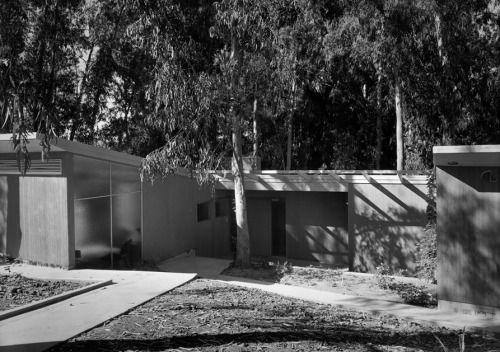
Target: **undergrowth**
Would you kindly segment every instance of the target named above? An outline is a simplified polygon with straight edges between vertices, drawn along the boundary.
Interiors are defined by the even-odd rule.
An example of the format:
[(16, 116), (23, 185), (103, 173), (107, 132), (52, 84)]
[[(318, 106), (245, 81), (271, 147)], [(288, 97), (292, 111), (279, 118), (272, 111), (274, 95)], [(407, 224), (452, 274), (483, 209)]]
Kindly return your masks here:
[(427, 291), (425, 286), (420, 286), (410, 283), (397, 282), (394, 277), (391, 276), (392, 273), (388, 266), (381, 264), (376, 269), (375, 278), (378, 286), (383, 289), (387, 289), (395, 292), (402, 298), (405, 303), (415, 305), (426, 307), (436, 305), (436, 297)]

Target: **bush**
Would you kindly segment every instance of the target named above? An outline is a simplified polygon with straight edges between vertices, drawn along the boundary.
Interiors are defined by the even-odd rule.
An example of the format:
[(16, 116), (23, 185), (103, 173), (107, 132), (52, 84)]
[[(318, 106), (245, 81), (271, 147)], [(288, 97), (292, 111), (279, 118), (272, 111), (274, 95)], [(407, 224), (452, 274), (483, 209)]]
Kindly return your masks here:
[(394, 278), (390, 276), (391, 272), (388, 266), (382, 264), (377, 267), (376, 268), (375, 278), (379, 287), (383, 289), (392, 289), (395, 282)]
[(420, 278), (432, 283), (438, 283), (435, 275), (437, 266), (437, 233), (435, 224), (427, 226), (425, 231), (424, 236), (420, 242), (417, 247), (418, 254), (417, 267), (417, 273)]
[(394, 284), (392, 289), (397, 292), (399, 296), (403, 299), (405, 303), (414, 305), (423, 306), (428, 306), (436, 304), (436, 298), (432, 294), (425, 291), (425, 286), (417, 286), (413, 284), (409, 283), (398, 283)]
[(391, 272), (388, 266), (381, 264), (376, 269), (375, 278), (379, 287), (383, 289), (388, 289), (397, 293), (402, 298), (405, 303), (420, 306), (428, 306), (436, 304), (436, 297), (425, 291), (425, 286), (419, 286), (409, 283), (400, 283), (396, 282), (395, 278), (391, 277)]
[(277, 263), (275, 268), (277, 277), (280, 278), (284, 277), (285, 275), (290, 274), (293, 272), (293, 267), (291, 262), (285, 261), (282, 266), (279, 262)]

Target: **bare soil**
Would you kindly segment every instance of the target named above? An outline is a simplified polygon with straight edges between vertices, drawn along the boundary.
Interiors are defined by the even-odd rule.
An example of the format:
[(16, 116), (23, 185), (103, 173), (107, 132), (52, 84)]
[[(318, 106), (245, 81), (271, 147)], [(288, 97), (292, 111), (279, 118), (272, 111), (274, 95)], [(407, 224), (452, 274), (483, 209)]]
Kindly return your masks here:
[[(393, 290), (381, 288), (377, 283), (375, 276), (370, 274), (357, 273), (349, 272), (345, 270), (308, 266), (304, 267), (298, 266), (288, 267), (286, 271), (283, 267), (276, 269), (276, 263), (270, 263), (264, 268), (254, 268), (250, 269), (232, 268), (228, 268), (221, 273), (224, 275), (245, 278), (294, 286), (305, 287), (348, 295), (358, 296), (400, 303), (405, 303), (403, 299)], [(394, 282), (401, 283), (410, 283), (421, 288), (435, 299), (437, 286), (420, 279), (409, 277), (393, 276)], [(435, 304), (429, 307), (435, 307)]]
[(4, 311), (58, 295), (62, 293), (77, 289), (92, 284), (89, 282), (58, 281), (41, 280), (28, 278), (16, 273), (12, 273), (7, 275), (0, 275), (0, 311)]
[[(362, 312), (288, 298), (254, 289), (243, 288), (217, 281), (198, 279), (157, 298), (131, 311), (50, 350), (54, 351), (358, 351), (394, 351), (398, 352), (443, 351), (435, 336), (439, 338), (450, 351), (458, 351), (459, 331), (453, 331), (442, 328), (428, 327), (401, 319), (367, 314)], [(500, 341), (477, 334), (466, 332), (465, 337), (466, 351), (489, 351), (500, 348)]]

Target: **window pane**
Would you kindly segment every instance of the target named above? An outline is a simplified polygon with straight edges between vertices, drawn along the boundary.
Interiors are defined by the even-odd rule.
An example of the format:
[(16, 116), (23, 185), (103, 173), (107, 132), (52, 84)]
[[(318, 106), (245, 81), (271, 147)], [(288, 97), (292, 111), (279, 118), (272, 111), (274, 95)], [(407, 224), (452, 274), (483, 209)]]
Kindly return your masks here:
[(110, 193), (110, 176), (109, 163), (84, 157), (74, 156), (74, 187), (75, 199), (95, 197), (109, 195)]
[(98, 269), (111, 267), (111, 230), (110, 201), (109, 197), (100, 198), (75, 201), (75, 250), (80, 252), (81, 258), (76, 258), (76, 268), (94, 268)]
[(111, 164), (112, 188), (112, 194), (119, 194), (135, 192), (141, 191), (141, 185), (140, 180), (139, 169), (137, 168), (115, 164)]
[(141, 232), (141, 193), (130, 193), (112, 197), (113, 227), (113, 253), (115, 254), (113, 264), (114, 268), (130, 268), (141, 260), (141, 247), (142, 243)]

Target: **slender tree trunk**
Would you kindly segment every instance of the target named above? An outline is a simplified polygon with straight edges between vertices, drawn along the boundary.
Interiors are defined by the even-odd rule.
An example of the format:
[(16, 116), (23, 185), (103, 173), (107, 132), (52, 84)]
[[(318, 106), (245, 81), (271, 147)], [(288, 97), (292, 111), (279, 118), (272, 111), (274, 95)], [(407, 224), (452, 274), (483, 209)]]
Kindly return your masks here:
[(236, 97), (235, 98), (237, 83), (238, 85), (237, 74), (238, 63), (240, 54), (236, 41), (238, 40), (233, 33), (231, 40), (232, 44), (231, 51), (231, 58), (236, 61), (235, 67), (231, 75), (231, 97), (230, 116), (232, 120), (232, 145), (233, 149), (232, 166), (232, 171), (234, 178), (235, 214), (236, 215), (237, 237), (235, 266), (240, 267), (247, 268), (251, 266), (250, 242), (247, 215), (247, 209), (244, 182), (242, 141), (241, 120), (235, 109)]
[(256, 158), (258, 157), (259, 148), (258, 131), (257, 111), (258, 107), (258, 99), (255, 97), (253, 105), (253, 157)]
[(403, 121), (401, 89), (401, 83), (399, 78), (397, 76), (395, 86), (395, 96), (396, 118), (396, 132), (397, 154), (397, 170), (403, 170), (404, 166), (404, 156), (403, 152), (404, 148), (403, 133)]
[(445, 48), (443, 36), (443, 25), (441, 16), (437, 7), (436, 12), (434, 17), (436, 38), (438, 54), (440, 58), (442, 67), (441, 84), (440, 91), (441, 89), (441, 104), (443, 115), (443, 145), (450, 145), (454, 144), (455, 136), (456, 119), (453, 98), (452, 88), (449, 81), (450, 70), (448, 57)]
[(83, 107), (85, 94), (84, 93), (85, 87), (87, 80), (90, 68), (93, 53), (94, 49), (94, 45), (92, 45), (88, 55), (87, 61), (85, 65), (85, 69), (80, 86), (78, 100), (78, 114), (77, 118), (72, 118), (72, 122), (69, 140), (74, 140), (76, 132), (78, 126), (83, 120)]
[(377, 138), (376, 142), (375, 159), (376, 169), (381, 169), (382, 144), (383, 139), (382, 118), (382, 72), (381, 65), (377, 64), (377, 84), (376, 88), (377, 92), (376, 101), (376, 138)]
[(287, 141), (287, 151), (286, 170), (291, 170), (292, 149), (293, 133), (293, 124), (294, 116), (296, 108), (296, 81), (294, 77), (294, 80), (292, 84), (292, 100), (292, 105), (289, 120), (288, 132)]

